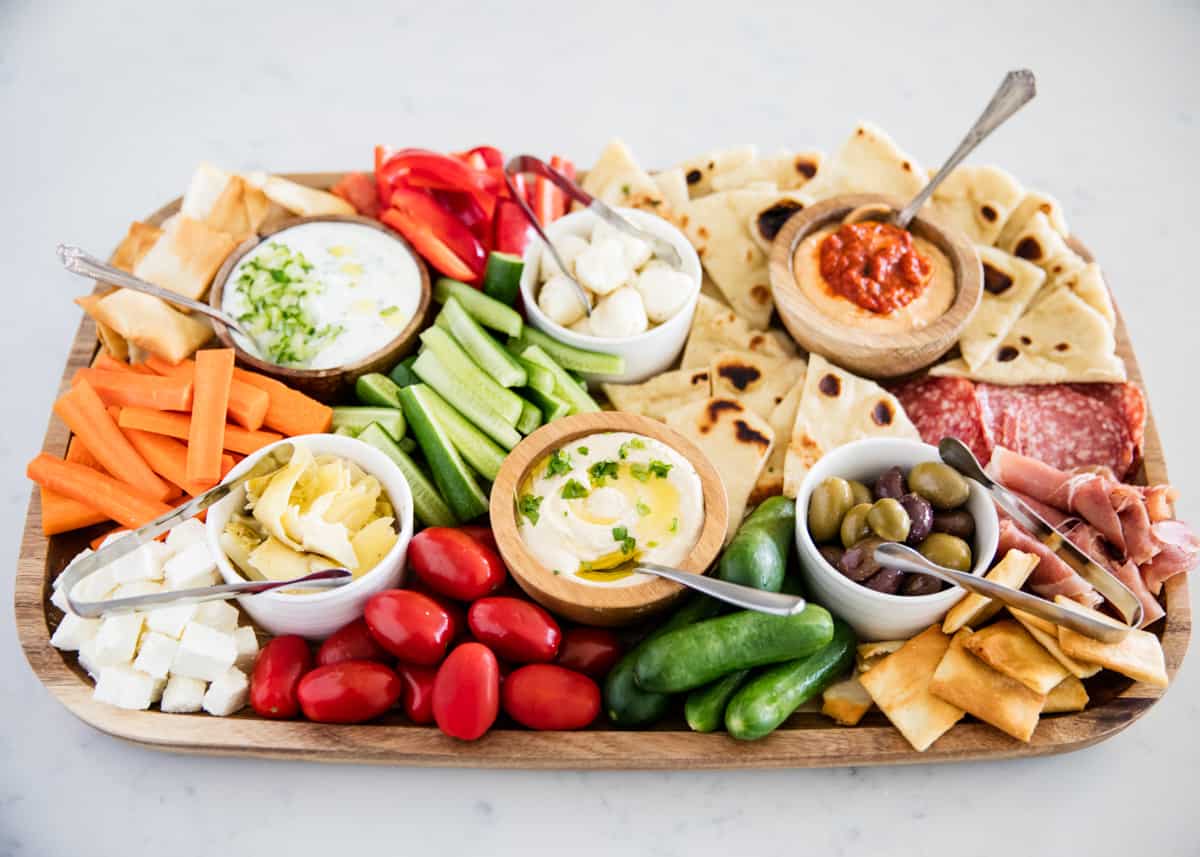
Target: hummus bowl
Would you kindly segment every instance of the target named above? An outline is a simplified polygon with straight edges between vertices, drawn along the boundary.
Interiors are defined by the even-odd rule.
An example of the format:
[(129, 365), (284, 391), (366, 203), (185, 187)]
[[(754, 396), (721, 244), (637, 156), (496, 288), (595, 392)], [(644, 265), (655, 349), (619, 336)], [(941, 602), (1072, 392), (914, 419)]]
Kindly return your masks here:
[(882, 220), (902, 207), (901, 200), (877, 194), (855, 194), (836, 196), (799, 211), (786, 222), (773, 241), (770, 257), (770, 281), (776, 307), (787, 331), (806, 350), (818, 353), (854, 372), (873, 378), (899, 377), (928, 366), (952, 348), (980, 302), (983, 286), (982, 266), (976, 250), (966, 237), (923, 215), (913, 219), (908, 228), (919, 250), (933, 258), (933, 276), (925, 293), (909, 305), (886, 314), (874, 315), (844, 298), (829, 293), (812, 266), (807, 241), (841, 224), (854, 211), (858, 220)]
[[(697, 446), (656, 420), (622, 412), (583, 413), (553, 422), (532, 433), (507, 455), (490, 495), (491, 522), (500, 552), (515, 581), (537, 602), (572, 621), (611, 627), (633, 623), (669, 607), (686, 588), (666, 580), (620, 568), (638, 557), (664, 562), (689, 573), (705, 574), (720, 552), (727, 527), (728, 507), (721, 478)], [(669, 510), (657, 507), (656, 495), (673, 504)], [(600, 511), (598, 504), (611, 504), (614, 508)], [(578, 554), (587, 554), (591, 561), (579, 561)]]

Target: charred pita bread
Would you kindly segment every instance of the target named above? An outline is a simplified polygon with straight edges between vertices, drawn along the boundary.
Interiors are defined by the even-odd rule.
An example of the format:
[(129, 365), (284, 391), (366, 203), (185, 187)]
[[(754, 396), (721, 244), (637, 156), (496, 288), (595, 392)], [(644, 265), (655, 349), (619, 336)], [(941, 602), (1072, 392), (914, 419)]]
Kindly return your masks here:
[(677, 167), (684, 174), (691, 200), (713, 193), (713, 180), (721, 176), (736, 171), (754, 160), (757, 154), (757, 148), (751, 144), (723, 150), (715, 150), (680, 163)]
[(1015, 209), (1009, 216), (995, 242), (996, 246), (1008, 246), (1014, 243), (1014, 237), (1028, 226), (1031, 219), (1039, 212), (1044, 215), (1053, 229), (1064, 238), (1069, 237), (1070, 233), (1060, 204), (1055, 198), (1039, 191), (1030, 191), (1024, 196)]
[(174, 364), (190, 356), (212, 336), (212, 328), (203, 317), (185, 315), (158, 298), (128, 289), (118, 289), (94, 304), (89, 313), (96, 319), (116, 331), (131, 344), (157, 355)]
[(768, 421), (777, 440), (753, 490), (749, 501), (750, 505), (756, 505), (769, 497), (782, 494), (784, 487), (784, 470), (787, 448), (786, 440), (790, 434), (803, 392), (804, 380), (802, 375), (793, 385), (773, 411)]
[[(242, 177), (250, 186), (259, 190), (272, 202), (295, 215), (307, 217), (332, 214), (341, 215), (355, 215), (356, 211), (350, 203), (331, 193), (306, 186), (279, 176), (269, 175), (263, 172), (251, 172)], [(271, 211), (264, 213), (265, 222), (270, 220)]]
[(255, 234), (268, 214), (269, 201), (263, 192), (247, 183), (241, 176), (227, 172), (207, 163), (202, 163), (195, 170), (181, 204), (181, 212), (184, 216), (203, 223), (216, 231), (227, 233), (239, 242)]
[(1071, 674), (1014, 619), (1002, 619), (978, 631), (967, 638), (965, 644), (967, 650), (994, 669), (1018, 681), (1036, 693), (1046, 695)]
[(616, 410), (643, 415), (664, 421), (668, 414), (691, 402), (708, 398), (712, 395), (710, 375), (706, 368), (667, 371), (639, 384), (621, 384), (605, 383), (600, 386)]
[(1067, 655), (1058, 644), (1057, 626), (1030, 613), (1009, 607), (1010, 614), (1061, 664), (1074, 676), (1080, 679), (1086, 679), (1100, 672), (1102, 668), (1096, 664), (1082, 662)]
[(818, 459), (831, 450), (852, 441), (868, 437), (899, 437), (919, 440), (920, 436), (897, 399), (874, 382), (857, 376), (830, 363), (816, 353), (810, 355), (804, 389), (786, 453), (784, 495), (794, 498), (805, 474)]
[[(981, 625), (998, 612), (1004, 605), (977, 593), (968, 593), (949, 610), (943, 620), (942, 629), (944, 633), (952, 634), (964, 627)], [(1022, 587), (1040, 560), (1037, 556), (1011, 548), (996, 566), (983, 575), (986, 580), (1018, 590)]]
[(709, 368), (713, 395), (734, 398), (763, 418), (769, 421), (777, 408), (783, 401), (790, 388), (803, 381), (806, 363), (802, 358), (777, 359), (750, 351), (722, 351), (714, 356)]
[(873, 705), (872, 699), (856, 675), (830, 686), (823, 691), (821, 712), (840, 725), (855, 726)]
[(775, 438), (769, 424), (735, 399), (727, 397), (712, 397), (685, 405), (667, 416), (666, 423), (693, 442), (705, 453), (720, 475), (727, 498), (729, 523), (725, 541), (729, 541), (740, 525), (746, 509), (748, 498), (770, 453)]
[(155, 243), (133, 268), (133, 275), (195, 300), (202, 298), (217, 270), (236, 244), (230, 235), (216, 230), (203, 223), (181, 215), (172, 220)]
[(926, 211), (936, 219), (962, 232), (975, 244), (991, 245), (999, 237), (1003, 227), (1024, 196), (1024, 189), (1012, 175), (995, 166), (958, 166), (935, 191)]
[(901, 150), (884, 131), (871, 123), (860, 122), (836, 154), (822, 163), (814, 178), (801, 189), (800, 198), (806, 205), (841, 194), (854, 193), (882, 193), (908, 200), (923, 188), (927, 180), (925, 171), (916, 160)]
[(772, 155), (753, 159), (732, 170), (712, 177), (711, 187), (713, 192), (743, 189), (754, 185), (769, 184), (780, 190), (796, 190), (806, 184), (817, 172), (823, 157), (819, 151), (794, 153), (784, 151)]
[(777, 193), (772, 200), (766, 200), (752, 211), (747, 221), (746, 226), (753, 240), (769, 260), (774, 240), (791, 217), (803, 209), (804, 205), (791, 194)]
[(930, 691), (938, 697), (1023, 742), (1029, 741), (1037, 725), (1045, 699), (1043, 694), (1036, 693), (1014, 679), (995, 670), (969, 652), (966, 646), (973, 632), (965, 628), (956, 633), (929, 684)]
[(636, 161), (628, 147), (620, 140), (614, 139), (605, 147), (596, 163), (587, 173), (582, 183), (583, 190), (609, 204), (656, 211), (664, 206), (665, 196), (655, 182)]
[(1041, 289), (1046, 277), (1045, 272), (1033, 264), (994, 247), (977, 246), (983, 269), (984, 288), (979, 306), (960, 334), (959, 346), (963, 359), (969, 368), (975, 369), (984, 364), (995, 352), (1011, 329)]
[(778, 331), (762, 331), (753, 329), (746, 321), (728, 307), (716, 300), (702, 294), (699, 298), (693, 318), (690, 334), (681, 361), (681, 367), (686, 369), (707, 368), (718, 352), (730, 350), (747, 351), (778, 358), (793, 357), (797, 352), (796, 347), (790, 338)]
[(1047, 287), (1037, 294), (1032, 302), (1031, 306), (1057, 288), (1064, 288), (1068, 289), (1103, 316), (1111, 327), (1115, 327), (1116, 315), (1110, 292), (1105, 281), (1099, 265), (1095, 263), (1083, 263), (1081, 259), (1080, 264), (1050, 279)]
[(687, 206), (689, 201), (688, 188), (682, 169), (677, 167), (672, 169), (655, 174), (652, 178), (663, 198), (668, 213), (682, 212)]
[(1045, 213), (1039, 211), (1032, 216), (1025, 226), (997, 245), (1001, 249), (1023, 259), (1030, 261), (1042, 268), (1052, 280), (1085, 265), (1084, 261), (1067, 243), (1066, 238), (1053, 227)]
[(1089, 701), (1089, 696), (1081, 680), (1073, 675), (1069, 675), (1048, 693), (1041, 714), (1081, 711), (1085, 709)]
[[(1064, 652), (1071, 657), (1099, 665), (1138, 681), (1164, 688), (1169, 684), (1164, 655), (1159, 639), (1151, 633), (1140, 629), (1130, 629), (1123, 639), (1116, 643), (1107, 643), (1087, 637), (1063, 626), (1057, 626), (1058, 640)], [(1055, 603), (1062, 607), (1123, 627), (1107, 616), (1060, 595), (1055, 597)]]

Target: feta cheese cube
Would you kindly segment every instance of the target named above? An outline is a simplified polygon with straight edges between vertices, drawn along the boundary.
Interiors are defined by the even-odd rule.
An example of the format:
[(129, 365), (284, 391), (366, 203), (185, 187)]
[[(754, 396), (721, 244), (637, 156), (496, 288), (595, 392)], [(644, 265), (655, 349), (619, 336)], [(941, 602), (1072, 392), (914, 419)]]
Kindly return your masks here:
[(163, 565), (171, 553), (170, 548), (160, 542), (152, 541), (141, 546), (136, 550), (115, 561), (111, 566), (117, 584), (139, 581), (154, 581), (163, 579)]
[(53, 586), (56, 591), (60, 588), (61, 581), (68, 570), (78, 562), (95, 552), (89, 548), (85, 548), (77, 554), (72, 559), (59, 575), (53, 580)]
[(606, 295), (616, 290), (630, 281), (634, 272), (634, 267), (627, 262), (623, 243), (620, 239), (612, 238), (593, 243), (577, 257), (575, 262), (576, 276), (583, 286), (600, 295)]
[(148, 632), (142, 637), (136, 658), (133, 663), (133, 667), (156, 678), (166, 679), (179, 645), (176, 639), (157, 632)]
[(538, 306), (553, 322), (568, 327), (585, 316), (585, 308), (576, 289), (566, 277), (558, 276), (552, 278), (542, 286), (537, 299)]
[(96, 636), (102, 620), (90, 618), (84, 618), (68, 612), (63, 618), (56, 629), (50, 640), (51, 644), (62, 651), (79, 651), (84, 644)]
[(160, 708), (162, 712), (173, 713), (184, 713), (197, 712), (201, 710), (207, 684), (201, 680), (172, 674), (168, 680), (161, 698)]
[(205, 625), (227, 634), (233, 634), (237, 627), (239, 615), (237, 608), (229, 601), (211, 601), (196, 605), (196, 611), (192, 621), (201, 624)]
[(71, 613), (70, 607), (67, 598), (67, 594), (64, 587), (54, 587), (50, 599), (50, 603), (55, 607), (64, 613)]
[(236, 642), (232, 634), (224, 633), (202, 624), (190, 622), (184, 629), (170, 672), (178, 675), (210, 681), (215, 680), (234, 664), (237, 656)]
[(105, 600), (118, 585), (111, 566), (105, 566), (85, 577), (77, 583), (70, 594), (75, 599), (81, 601), (98, 601)]
[(634, 288), (623, 287), (600, 300), (594, 309), (590, 319), (593, 336), (607, 338), (624, 338), (637, 335), (648, 329), (648, 320), (642, 298)]
[(203, 709), (209, 713), (218, 716), (227, 716), (241, 709), (246, 705), (248, 698), (249, 682), (246, 675), (240, 670), (231, 666), (210, 684), (202, 702)]
[(254, 665), (259, 649), (256, 633), (251, 626), (243, 626), (236, 629), (234, 636), (237, 649), (237, 658), (234, 665), (241, 670), (249, 672)]
[(133, 659), (144, 623), (143, 615), (139, 613), (131, 613), (104, 617), (95, 636), (96, 648), (94, 653), (96, 666), (103, 667), (129, 664)]
[(114, 599), (118, 598), (135, 597), (150, 594), (159, 593), (165, 591), (163, 584), (156, 581), (146, 580), (140, 580), (121, 584), (111, 593), (110, 597)]
[(214, 561), (205, 542), (198, 542), (190, 545), (172, 557), (165, 563), (164, 570), (167, 588), (173, 590), (210, 586), (217, 582), (217, 578)]
[(78, 652), (78, 660), (80, 665), (89, 675), (94, 681), (98, 676), (101, 667), (98, 662), (98, 649), (97, 638), (94, 636), (82, 643)]
[(166, 545), (174, 553), (178, 553), (194, 544), (206, 542), (206, 534), (205, 525), (197, 519), (193, 518), (182, 523), (173, 528), (169, 533), (166, 540)]
[(153, 609), (146, 612), (145, 617), (146, 627), (150, 630), (176, 639), (180, 637), (185, 627), (195, 616), (198, 604), (177, 604)]
[(136, 710), (145, 710), (160, 696), (165, 682), (161, 683), (151, 676), (127, 665), (102, 667), (94, 691), (94, 699), (122, 708)]

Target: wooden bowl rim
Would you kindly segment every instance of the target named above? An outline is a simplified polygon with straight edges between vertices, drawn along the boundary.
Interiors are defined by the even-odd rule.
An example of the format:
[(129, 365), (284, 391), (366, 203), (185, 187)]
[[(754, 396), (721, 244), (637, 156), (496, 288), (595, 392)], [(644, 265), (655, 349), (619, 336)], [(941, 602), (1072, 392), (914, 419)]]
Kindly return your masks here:
[(288, 218), (257, 234), (247, 238), (237, 245), (225, 259), (214, 278), (209, 291), (209, 304), (220, 310), (225, 285), (239, 261), (248, 253), (279, 232), (308, 223), (331, 222), (356, 224), (369, 227), (395, 240), (412, 259), (419, 271), (421, 292), (418, 305), (409, 323), (392, 339), (380, 348), (349, 364), (323, 369), (301, 369), (281, 366), (262, 359), (244, 350), (219, 320), (213, 319), (212, 324), (216, 335), (223, 345), (234, 349), (239, 361), (261, 372), (284, 378), (302, 381), (322, 380), (360, 372), (398, 349), (403, 349), (418, 333), (432, 299), (432, 286), (429, 271), (423, 260), (407, 240), (378, 221), (357, 215), (327, 214)]
[[(508, 453), (492, 486), (489, 501), (491, 525), (502, 556), (514, 578), (532, 596), (529, 587), (552, 598), (587, 610), (652, 610), (659, 605), (666, 605), (683, 591), (682, 585), (658, 577), (639, 584), (617, 587), (595, 586), (577, 582), (572, 575), (556, 575), (529, 552), (519, 531), (514, 499), (532, 467), (553, 451), (583, 437), (606, 432), (633, 432), (666, 444), (688, 460), (700, 478), (704, 502), (704, 520), (694, 548), (679, 569), (704, 575), (720, 554), (728, 524), (728, 508), (722, 478), (700, 448), (666, 424), (641, 415), (616, 411), (604, 411), (572, 415), (538, 428)], [(592, 596), (605, 593), (602, 605)]]

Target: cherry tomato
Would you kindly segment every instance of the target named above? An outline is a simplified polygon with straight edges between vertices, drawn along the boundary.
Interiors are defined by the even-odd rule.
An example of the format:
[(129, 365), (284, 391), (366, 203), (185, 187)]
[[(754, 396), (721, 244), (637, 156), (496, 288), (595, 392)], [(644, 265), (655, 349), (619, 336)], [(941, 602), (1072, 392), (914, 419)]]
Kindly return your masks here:
[(339, 629), (322, 643), (317, 652), (316, 662), (319, 667), (348, 660), (366, 660), (390, 663), (392, 657), (373, 637), (364, 619), (359, 618)]
[(476, 642), (466, 642), (452, 651), (438, 670), (434, 684), (432, 706), (437, 725), (446, 735), (463, 740), (474, 740), (486, 733), (496, 719), (499, 705), (499, 670), (496, 657), (488, 647)]
[(294, 717), (299, 713), (300, 705), (297, 696), (297, 688), (303, 676), (312, 668), (313, 661), (308, 642), (298, 635), (286, 635), (273, 638), (263, 648), (257, 657), (251, 677), (249, 695), (251, 705), (257, 714), (265, 718), (282, 719)]
[(428, 596), (411, 590), (387, 590), (372, 596), (365, 606), (364, 617), (372, 635), (381, 646), (402, 661), (420, 665), (434, 665), (442, 659), (452, 638), (453, 623), (447, 611)]
[(403, 699), (403, 707), (408, 718), (415, 723), (421, 725), (432, 723), (434, 719), (433, 708), (433, 692), (437, 669), (430, 667), (422, 667), (402, 664), (397, 667), (397, 672), (404, 686)]
[(560, 628), (548, 612), (539, 606), (521, 599), (505, 597), (493, 597), (477, 600), (468, 610), (468, 624), (474, 636), (492, 649), (500, 657), (520, 663), (543, 662), (552, 661), (557, 653), (562, 634)]
[(499, 550), (493, 531), (490, 526), (477, 524), (461, 525), (458, 529), (467, 534), (493, 551), (498, 554)]
[(466, 631), (466, 610), (462, 603), (430, 590), (422, 581), (418, 580), (410, 587), (413, 591), (421, 593), (439, 605), (442, 609), (446, 611), (451, 623), (450, 640), (453, 641)]
[(464, 530), (445, 527), (430, 527), (413, 537), (408, 549), (408, 562), (421, 581), (436, 592), (459, 600), (472, 601), (492, 593), (505, 581), (507, 574), (501, 559), (494, 550)]
[(383, 714), (395, 705), (402, 693), (403, 684), (394, 671), (385, 665), (371, 661), (346, 661), (320, 667), (307, 674), (299, 683), (297, 694), (303, 712), (309, 720), (327, 723), (356, 723), (368, 721)]
[(557, 658), (555, 662), (563, 667), (580, 672), (597, 679), (604, 678), (620, 657), (621, 649), (618, 639), (610, 630), (596, 628), (578, 627), (567, 630), (564, 634)]
[(584, 674), (553, 664), (532, 664), (520, 668), (511, 673), (502, 687), (502, 702), (505, 712), (520, 724), (535, 730), (573, 730), (585, 728), (596, 718), (600, 710), (601, 694), (597, 683)]

